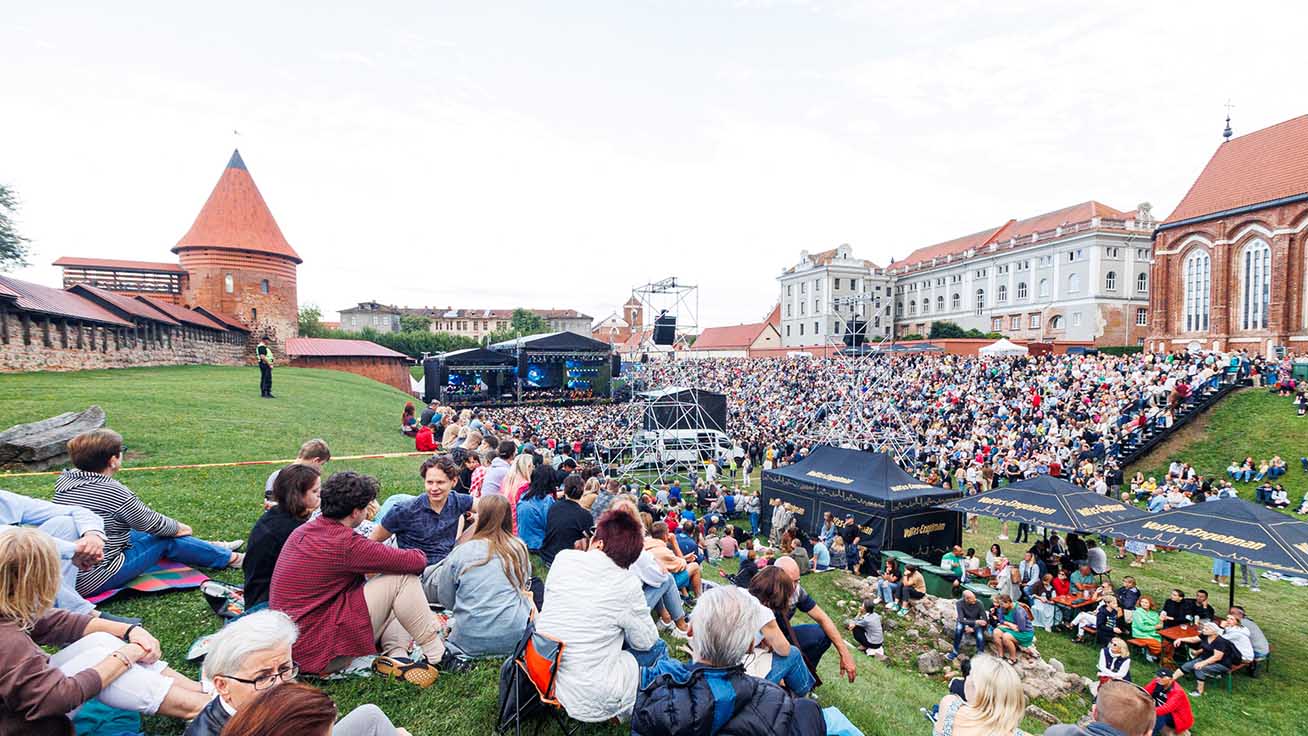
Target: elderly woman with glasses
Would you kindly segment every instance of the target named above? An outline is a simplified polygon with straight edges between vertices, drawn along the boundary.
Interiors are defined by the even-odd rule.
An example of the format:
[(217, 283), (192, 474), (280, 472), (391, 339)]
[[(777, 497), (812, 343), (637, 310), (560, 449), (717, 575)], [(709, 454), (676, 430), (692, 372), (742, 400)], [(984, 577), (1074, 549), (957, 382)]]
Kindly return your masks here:
[[(285, 683), (295, 682), (300, 669), (292, 660), (292, 647), (298, 636), (297, 627), (286, 614), (271, 610), (262, 610), (239, 619), (221, 630), (212, 640), (202, 670), (202, 678), (211, 684), (216, 695), (190, 724), (184, 736), (219, 736), (233, 715), (246, 708), (266, 691)], [(359, 707), (336, 723), (331, 732), (335, 736), (408, 736), (408, 731), (394, 726), (377, 706), (369, 704)]]

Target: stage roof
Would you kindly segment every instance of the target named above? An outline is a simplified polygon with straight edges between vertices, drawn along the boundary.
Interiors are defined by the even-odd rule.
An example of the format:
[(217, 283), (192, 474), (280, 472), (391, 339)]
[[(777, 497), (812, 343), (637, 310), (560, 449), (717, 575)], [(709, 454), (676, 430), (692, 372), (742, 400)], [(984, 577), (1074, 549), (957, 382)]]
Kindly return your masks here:
[(521, 337), (493, 344), (489, 347), (495, 351), (504, 351), (516, 353), (521, 350), (532, 351), (556, 351), (589, 352), (610, 353), (612, 348), (606, 343), (571, 332), (563, 331)]

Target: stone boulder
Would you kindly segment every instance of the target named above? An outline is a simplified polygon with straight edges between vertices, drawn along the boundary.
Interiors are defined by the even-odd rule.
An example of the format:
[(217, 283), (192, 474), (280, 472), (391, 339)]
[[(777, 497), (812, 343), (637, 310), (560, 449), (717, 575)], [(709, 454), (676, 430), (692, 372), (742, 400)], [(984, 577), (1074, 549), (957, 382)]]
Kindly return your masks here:
[(68, 464), (67, 442), (81, 433), (104, 426), (106, 419), (105, 412), (98, 406), (94, 405), (81, 412), (69, 412), (50, 418), (27, 424), (16, 425), (0, 433), (0, 468), (40, 471)]
[(937, 651), (927, 651), (917, 657), (917, 668), (920, 673), (931, 675), (937, 674), (944, 670), (947, 661), (941, 653)]

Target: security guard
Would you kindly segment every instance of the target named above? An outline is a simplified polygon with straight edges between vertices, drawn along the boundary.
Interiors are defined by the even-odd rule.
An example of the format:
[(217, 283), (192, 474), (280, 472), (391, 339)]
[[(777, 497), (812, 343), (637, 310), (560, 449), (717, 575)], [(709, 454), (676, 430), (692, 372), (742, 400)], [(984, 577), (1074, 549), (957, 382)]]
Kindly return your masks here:
[(261, 338), (256, 351), (260, 373), (260, 389), (262, 398), (275, 398), (271, 392), (272, 378), (272, 369), (274, 358), (272, 351), (268, 346), (265, 339)]

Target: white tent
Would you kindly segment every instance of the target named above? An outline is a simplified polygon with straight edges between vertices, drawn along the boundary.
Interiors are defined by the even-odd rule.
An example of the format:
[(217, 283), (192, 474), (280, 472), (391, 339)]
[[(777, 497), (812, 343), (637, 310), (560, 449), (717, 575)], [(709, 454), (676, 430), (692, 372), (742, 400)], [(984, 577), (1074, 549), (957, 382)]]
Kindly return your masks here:
[(1005, 338), (978, 349), (978, 353), (983, 356), (1004, 356), (1027, 355), (1029, 352), (1027, 348), (1016, 344)]

